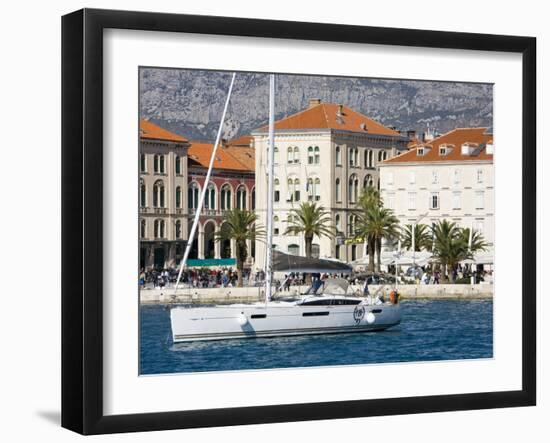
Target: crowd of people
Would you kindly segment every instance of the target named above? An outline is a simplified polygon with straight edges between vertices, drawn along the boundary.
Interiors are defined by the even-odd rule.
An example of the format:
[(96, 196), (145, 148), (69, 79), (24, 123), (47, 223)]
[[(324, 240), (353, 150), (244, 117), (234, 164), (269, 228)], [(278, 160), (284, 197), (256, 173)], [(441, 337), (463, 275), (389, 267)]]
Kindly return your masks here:
[[(224, 267), (216, 269), (204, 268), (187, 269), (182, 272), (180, 283), (183, 287), (203, 288), (222, 287), (232, 287), (236, 286), (238, 277), (237, 270), (230, 267)], [(152, 269), (148, 270), (142, 269), (139, 276), (139, 283), (141, 288), (161, 288), (170, 287), (176, 284), (179, 269), (175, 268), (167, 268), (163, 269)], [(266, 274), (262, 271), (258, 271), (253, 275), (250, 269), (243, 270), (243, 282), (245, 286), (253, 286), (263, 283)]]
[[(231, 267), (224, 267), (216, 269), (204, 268), (187, 269), (183, 271), (180, 282), (183, 287), (203, 288), (224, 287), (235, 287), (237, 283), (237, 270)], [(179, 270), (175, 268), (141, 270), (139, 276), (140, 288), (163, 288), (173, 286), (176, 282)], [(412, 267), (403, 275), (417, 284), (440, 284), (443, 279), (440, 270), (434, 270), (428, 267), (418, 267), (414, 269)], [(356, 274), (341, 275), (323, 274), (311, 274), (311, 281), (318, 279), (324, 280), (335, 277), (344, 278), (352, 285), (387, 283), (378, 281), (379, 277), (375, 275), (368, 277)], [(483, 282), (492, 283), (492, 271), (471, 271), (467, 268), (458, 267), (454, 272), (454, 281), (459, 282), (465, 278), (469, 281), (472, 275), (476, 284)], [(283, 278), (274, 281), (275, 285), (283, 292), (290, 292), (292, 286), (302, 286), (306, 284), (306, 273), (294, 273), (285, 274)], [(243, 270), (243, 286), (262, 286), (265, 282), (265, 271), (258, 269), (254, 270), (247, 269)], [(401, 276), (397, 279), (401, 283), (405, 283), (407, 279)]]
[[(447, 282), (452, 278), (452, 281), (456, 283), (470, 283), (472, 277), (475, 284), (484, 283), (492, 283), (492, 271), (473, 269), (460, 265), (452, 271), (452, 275), (445, 275)], [(433, 269), (430, 267), (418, 267), (415, 269), (410, 267), (405, 274), (406, 277), (412, 278), (413, 282), (417, 284), (433, 285), (442, 283), (443, 277), (444, 277), (440, 269)]]

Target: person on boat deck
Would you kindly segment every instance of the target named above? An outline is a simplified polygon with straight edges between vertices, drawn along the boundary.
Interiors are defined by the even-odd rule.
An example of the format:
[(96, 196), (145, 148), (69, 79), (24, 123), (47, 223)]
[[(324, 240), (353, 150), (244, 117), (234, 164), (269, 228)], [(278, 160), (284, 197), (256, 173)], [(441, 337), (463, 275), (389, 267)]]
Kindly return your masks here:
[(291, 277), (286, 274), (285, 273), (285, 278), (284, 283), (283, 290), (288, 292), (289, 290), (290, 292), (291, 281)]

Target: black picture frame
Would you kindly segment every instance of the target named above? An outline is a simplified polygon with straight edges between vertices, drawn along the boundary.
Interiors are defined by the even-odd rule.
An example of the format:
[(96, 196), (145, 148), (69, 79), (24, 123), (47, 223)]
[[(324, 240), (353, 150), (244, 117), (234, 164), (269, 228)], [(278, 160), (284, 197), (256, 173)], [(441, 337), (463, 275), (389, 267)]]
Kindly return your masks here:
[[(401, 29), (221, 17), (85, 9), (63, 16), (62, 21), (62, 426), (82, 434), (95, 434), (312, 420), (536, 405), (536, 38), (525, 37)], [(103, 31), (108, 28), (340, 42), (432, 48), (445, 48), (518, 53), (522, 55), (523, 84), (522, 111), (522, 219), (523, 223), (522, 242), (522, 389), (517, 391), (493, 392), (299, 404), (274, 405), (107, 416), (103, 413), (102, 261), (103, 123)]]

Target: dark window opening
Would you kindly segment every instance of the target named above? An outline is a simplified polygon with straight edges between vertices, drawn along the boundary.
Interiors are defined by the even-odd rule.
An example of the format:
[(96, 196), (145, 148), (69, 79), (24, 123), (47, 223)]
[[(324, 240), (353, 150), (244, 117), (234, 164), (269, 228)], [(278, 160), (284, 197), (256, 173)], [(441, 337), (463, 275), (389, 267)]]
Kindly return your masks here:
[(257, 319), (266, 318), (266, 314), (252, 314), (251, 317), (251, 319)]

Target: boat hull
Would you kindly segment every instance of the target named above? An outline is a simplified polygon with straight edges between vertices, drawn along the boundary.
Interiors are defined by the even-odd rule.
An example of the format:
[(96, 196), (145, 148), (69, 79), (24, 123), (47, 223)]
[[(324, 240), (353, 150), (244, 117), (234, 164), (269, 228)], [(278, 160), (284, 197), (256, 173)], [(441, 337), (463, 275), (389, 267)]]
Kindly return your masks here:
[(193, 341), (234, 339), (323, 334), (370, 332), (383, 330), (399, 324), (401, 320), (401, 306), (389, 304), (373, 305), (324, 306), (278, 305), (274, 303), (266, 306), (262, 304), (254, 305), (236, 305), (205, 307), (177, 307), (170, 310), (173, 343)]

